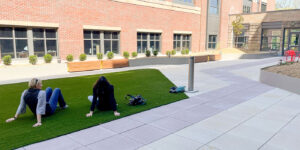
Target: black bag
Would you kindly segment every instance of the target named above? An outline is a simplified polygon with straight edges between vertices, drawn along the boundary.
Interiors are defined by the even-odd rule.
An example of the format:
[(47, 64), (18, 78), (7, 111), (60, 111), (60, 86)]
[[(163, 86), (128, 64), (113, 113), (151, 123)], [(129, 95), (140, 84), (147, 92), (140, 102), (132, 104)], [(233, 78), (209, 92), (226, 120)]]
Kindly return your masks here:
[(144, 99), (141, 95), (133, 96), (129, 94), (128, 93), (125, 97), (126, 100), (130, 100), (129, 101), (128, 105), (132, 105), (133, 106), (138, 105), (142, 105), (146, 104), (146, 99)]

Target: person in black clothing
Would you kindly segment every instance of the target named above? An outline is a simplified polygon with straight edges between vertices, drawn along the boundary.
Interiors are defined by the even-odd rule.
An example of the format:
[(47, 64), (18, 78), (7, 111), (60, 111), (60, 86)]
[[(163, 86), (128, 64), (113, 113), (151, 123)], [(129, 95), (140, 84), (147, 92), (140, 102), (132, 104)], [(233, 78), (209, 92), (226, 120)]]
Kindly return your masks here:
[(16, 120), (20, 114), (22, 114), (26, 112), (26, 105), (29, 105), (28, 106), (34, 115), (36, 115), (37, 119), (37, 123), (32, 126), (34, 127), (41, 126), (42, 122), (41, 117), (43, 116), (47, 116), (52, 115), (55, 111), (57, 107), (57, 103), (59, 103), (60, 107), (63, 109), (68, 107), (65, 102), (61, 92), (60, 89), (57, 88), (52, 91), (52, 89), (48, 87), (44, 92), (42, 89), (42, 81), (36, 78), (34, 78), (29, 81), (29, 89), (24, 90), (23, 94), (22, 92), (20, 103), (16, 113), (14, 117), (6, 120), (7, 123)]
[(120, 114), (121, 113), (117, 112), (117, 106), (116, 101), (114, 95), (114, 89), (113, 85), (110, 84), (104, 76), (101, 76), (96, 82), (94, 85), (93, 90), (93, 96), (88, 96), (88, 98), (92, 103), (91, 107), (90, 108), (90, 112), (85, 116), (90, 117), (94, 114), (93, 113), (96, 106), (99, 110), (113, 110), (115, 116), (119, 116)]

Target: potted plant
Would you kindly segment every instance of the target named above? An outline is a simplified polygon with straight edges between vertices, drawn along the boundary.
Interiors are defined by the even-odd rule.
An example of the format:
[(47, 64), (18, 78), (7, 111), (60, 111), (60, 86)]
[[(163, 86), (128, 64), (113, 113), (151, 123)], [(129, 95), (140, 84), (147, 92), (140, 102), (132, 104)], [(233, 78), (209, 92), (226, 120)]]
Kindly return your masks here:
[(151, 51), (150, 50), (146, 50), (146, 57), (150, 57), (151, 55)]

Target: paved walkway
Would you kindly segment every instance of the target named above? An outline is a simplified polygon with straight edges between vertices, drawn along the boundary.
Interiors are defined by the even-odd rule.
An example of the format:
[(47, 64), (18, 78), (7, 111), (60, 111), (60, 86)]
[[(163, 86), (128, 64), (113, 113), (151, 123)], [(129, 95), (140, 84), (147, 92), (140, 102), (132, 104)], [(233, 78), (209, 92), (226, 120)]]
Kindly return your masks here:
[[(258, 149), (267, 150), (281, 150), (285, 149), (294, 150), (298, 150), (300, 146), (299, 140), (300, 134), (300, 96), (286, 91), (265, 85), (258, 82), (260, 68), (271, 65), (278, 62), (278, 58), (270, 58), (272, 59), (252, 60), (222, 61), (196, 64), (195, 73), (195, 89), (200, 90), (195, 94), (191, 94), (189, 99), (184, 100), (136, 114), (84, 130), (73, 133), (46, 141), (27, 146), (20, 149), (69, 149), (92, 150), (107, 149), (112, 150), (116, 149), (129, 150), (133, 149), (148, 150), (194, 150), (198, 149), (203, 150), (254, 150)], [(158, 68), (172, 81), (177, 85), (186, 85), (187, 71), (187, 65), (180, 65), (178, 66), (151, 66), (151, 68)], [(137, 68), (126, 68), (128, 69), (107, 70), (106, 72), (133, 69)]]

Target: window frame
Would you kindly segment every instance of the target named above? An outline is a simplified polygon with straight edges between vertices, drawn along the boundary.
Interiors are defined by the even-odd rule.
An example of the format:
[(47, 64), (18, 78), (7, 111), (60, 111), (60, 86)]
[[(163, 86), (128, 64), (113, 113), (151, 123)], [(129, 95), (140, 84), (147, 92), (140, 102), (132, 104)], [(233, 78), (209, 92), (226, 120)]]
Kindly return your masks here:
[[(218, 36), (217, 34), (210, 34), (208, 35), (208, 39), (207, 48), (210, 49), (216, 49), (217, 48), (218, 38), (217, 40)], [(211, 36), (214, 36), (215, 37), (215, 41), (211, 41)], [(215, 45), (213, 47), (209, 46), (211, 45)]]
[[(159, 42), (159, 49), (156, 51), (161, 52), (161, 34), (163, 33), (149, 32), (137, 32), (137, 53), (138, 53), (142, 54), (146, 52), (146, 50), (148, 50), (152, 51), (152, 52), (157, 49), (155, 49), (150, 50), (151, 49), (150, 44), (150, 42), (154, 42), (154, 48), (156, 47), (156, 42)], [(140, 41), (140, 45), (141, 49), (143, 46), (143, 42), (146, 42), (147, 44), (147, 48), (144, 52), (142, 48), (139, 52), (138, 47), (138, 45)], [(150, 36), (152, 34), (154, 34), (154, 39), (151, 39)], [(147, 37), (145, 38), (147, 39), (143, 39), (143, 35), (145, 35), (145, 33)], [(139, 40), (138, 35), (141, 34), (141, 36)], [(158, 38), (158, 39), (156, 38), (157, 36)]]
[[(182, 51), (184, 49), (183, 44), (185, 42), (189, 43), (189, 44), (188, 48), (190, 52), (191, 50), (191, 44), (192, 34), (184, 34), (177, 33), (173, 34), (173, 49), (177, 51)], [(178, 50), (177, 43), (180, 43), (179, 49)], [(178, 37), (179, 35), (179, 39), (174, 38), (177, 36)], [(186, 36), (186, 40), (183, 39), (184, 36)]]
[[(264, 28), (266, 29), (262, 29), (261, 42), (261, 47), (260, 51), (280, 51), (281, 42), (282, 38), (280, 37), (284, 37), (282, 35), (281, 29), (272, 29)], [(275, 30), (277, 32), (281, 35), (274, 35), (272, 34)], [(267, 33), (269, 32), (267, 31), (271, 31), (271, 34), (271, 35)], [(277, 47), (277, 49), (272, 49), (273, 47)], [(276, 39), (279, 41), (274, 41), (272, 40)], [(271, 39), (269, 43), (269, 38)], [(266, 31), (266, 35), (265, 33)], [(270, 49), (269, 47), (270, 45)], [(275, 45), (277, 46), (274, 46)]]
[[(209, 8), (208, 12), (210, 13), (208, 14), (214, 15), (218, 15), (219, 13), (219, 0), (215, 0), (217, 1), (217, 5), (216, 6), (212, 5), (211, 4), (211, 0), (209, 0), (209, 4), (208, 2), (209, 7), (207, 8)], [(211, 9), (212, 10), (211, 8), (213, 8), (217, 10), (216, 13), (212, 13)]]
[[(0, 40), (12, 40), (13, 44), (13, 53), (12, 58), (17, 59), (22, 59), (27, 58), (31, 55), (35, 55), (34, 46), (34, 40), (43, 40), (44, 46), (44, 51), (45, 51), (43, 56), (40, 57), (42, 57), (47, 54), (48, 54), (47, 45), (47, 40), (55, 40), (56, 44), (56, 48), (55, 55), (52, 56), (56, 57), (59, 56), (58, 37), (58, 29), (56, 28), (52, 28), (42, 27), (38, 28), (28, 27), (8, 26), (1, 26), (0, 28), (11, 28), (12, 30), (12, 37), (0, 37)], [(28, 52), (24, 55), (27, 55), (24, 57), (19, 57), (21, 56), (17, 54), (20, 52), (17, 52), (17, 40), (26, 40), (27, 44), (27, 46)], [(33, 33), (35, 29), (42, 29), (43, 31), (43, 38), (35, 38), (33, 37)], [(17, 37), (16, 34), (16, 29), (25, 29), (26, 35), (26, 37)], [(46, 35), (46, 30), (54, 30), (55, 32), (55, 38), (47, 38)], [(1, 53), (1, 57), (3, 57)]]
[[(57, 29), (49, 28), (32, 28), (31, 33), (32, 31), (32, 35), (33, 51), (33, 52), (35, 56), (34, 40), (43, 40), (44, 46), (44, 55), (48, 54), (48, 50), (47, 43), (48, 40), (55, 40), (56, 42), (56, 50), (55, 54), (57, 55), (51, 55), (54, 56), (58, 56), (58, 38)], [(37, 37), (39, 38), (35, 38), (33, 34), (34, 34), (34, 30), (33, 32), (34, 29), (42, 29), (43, 31), (43, 38)], [(55, 38), (47, 38), (46, 34), (46, 30), (55, 30)], [(42, 55), (41, 57), (43, 57)]]
[(194, 6), (194, 1), (196, 0), (190, 0), (190, 2), (189, 2), (186, 0), (173, 0), (173, 3), (176, 3), (185, 5)]
[[(261, 12), (266, 12), (267, 11), (267, 3), (263, 2), (261, 3)], [(263, 8), (265, 8), (263, 9)], [(264, 6), (264, 7), (263, 7)]]
[[(84, 53), (87, 55), (92, 56), (96, 56), (97, 54), (97, 48), (94, 54), (94, 41), (99, 41), (99, 52), (105, 55), (106, 55), (105, 46), (105, 41), (110, 41), (110, 49), (109, 51), (114, 53), (115, 54), (120, 54), (120, 31), (101, 30), (100, 30), (84, 29), (83, 31)], [(91, 54), (87, 54), (85, 51), (85, 41), (90, 41), (91, 47)], [(117, 41), (118, 43), (118, 53), (115, 53), (113, 50), (113, 41)], [(88, 31), (92, 33), (90, 33), (90, 37), (89, 39), (85, 38), (85, 31)], [(94, 32), (99, 32), (100, 36), (99, 38), (94, 38)], [(107, 40), (104, 36), (105, 33), (110, 33), (110, 38), (108, 39)], [(117, 33), (117, 39), (115, 39), (111, 36), (113, 36), (113, 33)]]

